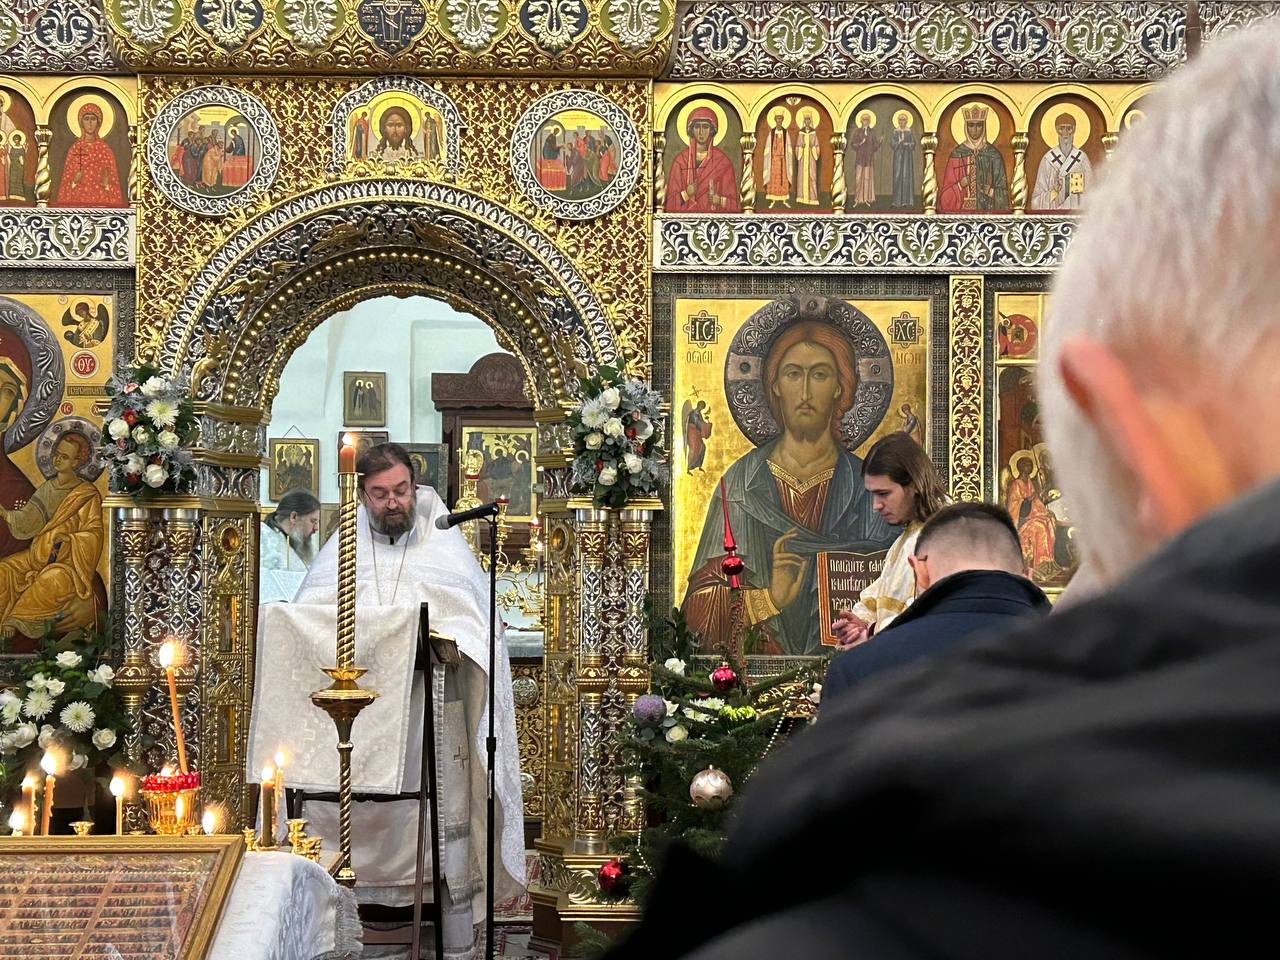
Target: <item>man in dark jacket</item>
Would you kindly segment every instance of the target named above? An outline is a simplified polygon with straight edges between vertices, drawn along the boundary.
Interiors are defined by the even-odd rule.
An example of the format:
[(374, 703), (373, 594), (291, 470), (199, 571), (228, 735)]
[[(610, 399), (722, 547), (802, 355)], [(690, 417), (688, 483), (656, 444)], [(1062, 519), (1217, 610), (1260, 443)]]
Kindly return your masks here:
[(928, 519), (908, 560), (916, 574), (918, 598), (881, 633), (837, 657), (831, 662), (822, 691), (822, 713), (826, 713), (837, 698), (873, 675), (949, 649), (979, 633), (1010, 629), (1018, 618), (1049, 613), (1050, 605), (1043, 592), (1022, 574), (1024, 563), (1017, 531), (1003, 507), (979, 503), (958, 503), (943, 508)]
[[(819, 722), (769, 757), (745, 786), (719, 860), (670, 851), (651, 890), (643, 922), (617, 958), (935, 960), (1149, 960), (1188, 957), (1254, 958), (1275, 953), (1275, 897), (1280, 885), (1280, 274), (1277, 268), (1280, 165), (1269, 161), (1280, 138), (1280, 25), (1273, 20), (1217, 38), (1142, 104), (1147, 120), (1129, 131), (1089, 202), (1054, 287), (1052, 320), (1045, 326), (1036, 383), (1058, 477), (1098, 593), (1068, 610), (875, 677), (832, 706)], [(1250, 176), (1222, 177), (1223, 156), (1235, 157)]]

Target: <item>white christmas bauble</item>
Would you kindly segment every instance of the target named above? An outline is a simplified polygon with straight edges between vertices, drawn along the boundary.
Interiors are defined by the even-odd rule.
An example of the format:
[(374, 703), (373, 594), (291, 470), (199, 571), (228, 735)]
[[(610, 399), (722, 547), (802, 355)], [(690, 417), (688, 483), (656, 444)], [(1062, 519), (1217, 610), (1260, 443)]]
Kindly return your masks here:
[(703, 808), (717, 808), (723, 806), (733, 794), (733, 783), (723, 771), (711, 766), (693, 776), (690, 786), (691, 801), (697, 806)]

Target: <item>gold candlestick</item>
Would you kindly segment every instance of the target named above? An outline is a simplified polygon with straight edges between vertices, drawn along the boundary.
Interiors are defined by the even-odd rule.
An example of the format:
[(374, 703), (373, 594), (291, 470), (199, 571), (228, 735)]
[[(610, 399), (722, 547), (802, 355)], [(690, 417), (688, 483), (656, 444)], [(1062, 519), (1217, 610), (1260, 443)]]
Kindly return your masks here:
[(354, 720), (378, 695), (375, 691), (362, 689), (357, 681), (366, 671), (355, 666), (355, 586), (356, 564), (356, 499), (357, 475), (354, 471), (354, 455), (339, 458), (343, 468), (339, 475), (340, 504), (339, 527), (339, 563), (337, 621), (336, 666), (324, 671), (333, 681), (331, 686), (311, 693), (312, 702), (327, 713), (333, 721), (338, 732), (339, 772), (339, 825), (340, 867), (336, 877), (339, 883), (352, 888), (356, 881), (351, 854), (351, 817), (352, 793), (350, 760), (352, 748), (350, 737)]

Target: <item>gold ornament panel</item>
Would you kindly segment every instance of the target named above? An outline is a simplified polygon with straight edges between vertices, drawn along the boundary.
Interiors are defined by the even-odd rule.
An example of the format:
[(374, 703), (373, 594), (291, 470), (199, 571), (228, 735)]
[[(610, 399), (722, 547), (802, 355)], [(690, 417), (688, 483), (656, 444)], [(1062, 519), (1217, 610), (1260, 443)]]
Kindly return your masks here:
[[(500, 204), (544, 233), (571, 261), (592, 288), (613, 323), (628, 365), (637, 375), (646, 372), (648, 363), (650, 250), (648, 200), (651, 191), (648, 158), (641, 158), (642, 175), (639, 184), (617, 209), (594, 221), (559, 222), (534, 207), (516, 188), (508, 160), (510, 138), (518, 120), (531, 103), (552, 90), (569, 88), (569, 84), (476, 79), (432, 82), (459, 105), (463, 117), (462, 172), (447, 181)], [(300, 192), (357, 175), (328, 173), (328, 120), (337, 100), (361, 84), (357, 78), (314, 77), (257, 79), (224, 77), (219, 81), (250, 94), (266, 104), (282, 134), (279, 171), (272, 186), (247, 207), (218, 220), (188, 213), (173, 205), (144, 177), (139, 215), (139, 247), (149, 252), (139, 265), (138, 356), (155, 356), (184, 289), (227, 238), (258, 214)], [(635, 121), (642, 143), (650, 139), (649, 86), (646, 82), (598, 80), (590, 88), (616, 102)], [(200, 79), (150, 76), (141, 79), (139, 107), (144, 129), (169, 99), (201, 83)], [(403, 175), (448, 177), (437, 169), (405, 171)]]
[[(236, 9), (232, 29), (201, 21), (193, 4), (144, 0), (148, 6), (162, 8), (156, 30), (137, 29), (116, 0), (106, 4), (106, 20), (119, 55), (127, 66), (143, 71), (339, 72), (382, 73), (390, 72), (439, 73), (474, 76), (573, 73), (655, 77), (669, 58), (676, 0), (645, 4), (635, 0), (562, 0), (552, 4), (531, 0), (307, 0), (292, 6), (270, 0), (259, 18)], [(302, 15), (306, 7), (321, 15)]]

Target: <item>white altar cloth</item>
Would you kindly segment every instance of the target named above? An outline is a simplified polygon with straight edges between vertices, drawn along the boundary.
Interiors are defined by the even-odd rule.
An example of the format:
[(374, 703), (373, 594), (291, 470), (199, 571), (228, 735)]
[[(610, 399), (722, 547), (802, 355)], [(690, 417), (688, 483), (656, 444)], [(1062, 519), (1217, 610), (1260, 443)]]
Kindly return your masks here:
[(206, 960), (335, 960), (361, 954), (361, 929), (353, 893), (339, 886), (320, 864), (289, 853), (245, 853)]

